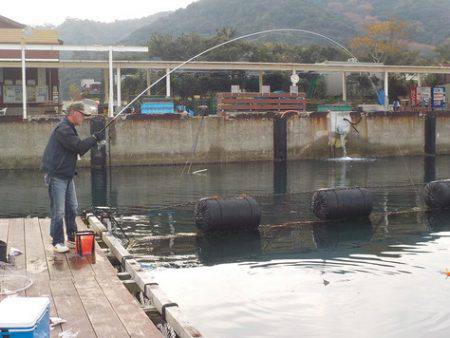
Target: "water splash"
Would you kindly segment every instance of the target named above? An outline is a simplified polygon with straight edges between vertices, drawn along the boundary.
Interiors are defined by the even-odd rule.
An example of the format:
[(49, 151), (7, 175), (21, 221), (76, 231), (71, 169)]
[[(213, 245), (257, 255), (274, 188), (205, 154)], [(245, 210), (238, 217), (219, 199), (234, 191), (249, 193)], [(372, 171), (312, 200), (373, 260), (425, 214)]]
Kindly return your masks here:
[(332, 158), (326, 159), (326, 161), (343, 162), (372, 162), (377, 160), (374, 158), (366, 158), (354, 157), (344, 156), (347, 155), (345, 151), (345, 155), (342, 157), (336, 158)]

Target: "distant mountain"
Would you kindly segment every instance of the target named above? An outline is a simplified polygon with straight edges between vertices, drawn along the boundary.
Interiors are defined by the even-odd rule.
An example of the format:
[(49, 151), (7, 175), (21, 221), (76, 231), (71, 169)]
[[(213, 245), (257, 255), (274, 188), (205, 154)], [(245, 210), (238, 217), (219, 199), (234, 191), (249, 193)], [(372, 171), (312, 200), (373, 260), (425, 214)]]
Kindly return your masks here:
[(149, 34), (160, 33), (179, 35), (185, 33), (196, 32), (203, 35), (210, 35), (222, 27), (232, 27), (239, 33), (245, 33), (274, 28), (294, 28), (307, 29), (334, 36), (334, 32), (339, 31), (339, 38), (353, 36), (356, 32), (354, 26), (346, 24), (348, 20), (343, 20), (342, 15), (331, 14), (324, 11), (318, 6), (303, 0), (201, 0), (191, 4), (185, 9), (180, 9), (141, 28), (132, 33), (128, 39), (132, 43), (141, 43), (148, 40)]
[(450, 19), (450, 0), (429, 0), (425, 1), (419, 0), (342, 0), (338, 1), (328, 0), (315, 0), (317, 5), (324, 5), (327, 11), (335, 11), (345, 16), (351, 23), (357, 27), (361, 27), (371, 22), (386, 20), (390, 18), (397, 18), (408, 22), (411, 26), (412, 30), (410, 39), (417, 42), (428, 44), (438, 44), (444, 42), (450, 42), (450, 27), (448, 23)]
[(190, 5), (184, 9), (180, 9), (157, 19), (149, 24), (139, 28), (126, 39), (127, 43), (134, 44), (141, 44), (146, 42), (152, 33), (165, 33), (176, 35), (193, 32), (205, 35), (214, 34), (216, 30), (225, 26), (235, 28), (238, 33), (246, 33), (273, 28), (295, 28), (306, 29), (325, 34), (342, 42), (346, 42), (357, 34), (362, 31), (363, 26), (369, 23), (394, 17), (408, 21), (413, 29), (410, 39), (416, 42), (428, 44), (438, 44), (450, 38), (450, 0), (444, 0), (300, 0), (201, 0)]
[(161, 12), (156, 14), (137, 19), (123, 20), (119, 20), (109, 23), (99, 22), (91, 20), (83, 20), (70, 18), (65, 20), (63, 23), (56, 27), (59, 33), (60, 37), (66, 45), (72, 44), (77, 45), (98, 44), (105, 45), (116, 44), (123, 40), (136, 30), (149, 25), (162, 18), (170, 14), (172, 12)]

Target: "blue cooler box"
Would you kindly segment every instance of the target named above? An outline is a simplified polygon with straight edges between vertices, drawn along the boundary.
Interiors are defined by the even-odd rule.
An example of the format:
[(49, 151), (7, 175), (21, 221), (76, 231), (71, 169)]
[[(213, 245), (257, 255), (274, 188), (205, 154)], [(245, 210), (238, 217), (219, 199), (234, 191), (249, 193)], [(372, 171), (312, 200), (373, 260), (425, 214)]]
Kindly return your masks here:
[(46, 297), (9, 297), (0, 302), (0, 337), (19, 338), (39, 338), (50, 337), (50, 321), (49, 317), (50, 305), (50, 300)]

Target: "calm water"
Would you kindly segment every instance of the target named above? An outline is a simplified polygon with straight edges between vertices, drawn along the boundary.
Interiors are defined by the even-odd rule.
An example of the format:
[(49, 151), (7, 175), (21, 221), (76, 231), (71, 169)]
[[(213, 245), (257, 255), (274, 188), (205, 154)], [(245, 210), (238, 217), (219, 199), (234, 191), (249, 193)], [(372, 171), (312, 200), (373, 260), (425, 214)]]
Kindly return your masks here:
[[(450, 309), (448, 305), (450, 282), (441, 272), (450, 267), (450, 215), (420, 213), (388, 215), (386, 211), (400, 211), (422, 206), (420, 185), (407, 187), (410, 183), (420, 184), (429, 178), (450, 178), (450, 157), (438, 157), (435, 167), (426, 167), (422, 157), (353, 162), (311, 161), (291, 162), (286, 166), (261, 163), (218, 165), (206, 165), (207, 173), (203, 175), (180, 176), (181, 167), (125, 168), (113, 169), (111, 187), (102, 174), (82, 171), (77, 179), (78, 197), (82, 208), (109, 203), (117, 207), (123, 230), (115, 232), (152, 272), (170, 298), (177, 302), (194, 325), (207, 337), (424, 337), (447, 337), (450, 326)], [(239, 236), (198, 238), (192, 235), (195, 230), (192, 223), (193, 200), (212, 195), (231, 196), (242, 193), (255, 195), (263, 210), (263, 226), (259, 232)], [(375, 215), (370, 222), (355, 224), (303, 224), (276, 226), (287, 222), (314, 219), (309, 208), (312, 193), (316, 188), (348, 185), (370, 186), (375, 196)], [(2, 193), (0, 216), (46, 215), (48, 201), (40, 173), (32, 171), (1, 171), (0, 178)], [(150, 235), (159, 235), (156, 241)]]

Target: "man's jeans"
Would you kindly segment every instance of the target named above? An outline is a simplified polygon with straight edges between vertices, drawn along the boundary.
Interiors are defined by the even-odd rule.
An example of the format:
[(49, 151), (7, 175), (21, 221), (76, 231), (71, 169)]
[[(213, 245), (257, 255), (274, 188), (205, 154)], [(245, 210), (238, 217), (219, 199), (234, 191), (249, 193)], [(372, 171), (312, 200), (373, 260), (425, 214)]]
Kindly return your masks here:
[(77, 213), (78, 204), (76, 194), (75, 187), (73, 179), (62, 179), (54, 177), (47, 177), (47, 175), (45, 180), (48, 185), (48, 189), (50, 200), (51, 223), (50, 230), (50, 234), (52, 238), (52, 244), (55, 245), (59, 243), (63, 244), (65, 242), (64, 238), (63, 221), (65, 221), (66, 231), (68, 238), (73, 239), (77, 230), (77, 228), (75, 220)]

